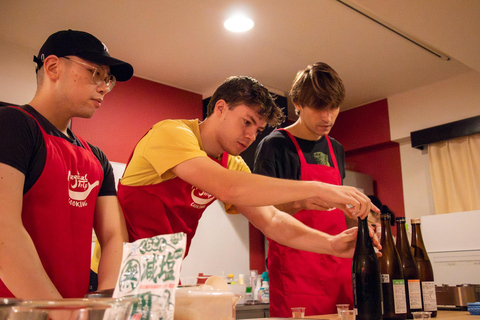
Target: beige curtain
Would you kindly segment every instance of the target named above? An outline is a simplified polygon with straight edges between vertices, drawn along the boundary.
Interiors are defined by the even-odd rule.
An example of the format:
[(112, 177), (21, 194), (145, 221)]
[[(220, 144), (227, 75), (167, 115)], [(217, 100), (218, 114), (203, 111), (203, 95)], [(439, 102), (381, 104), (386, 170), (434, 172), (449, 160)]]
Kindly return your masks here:
[(435, 209), (436, 213), (447, 213), (476, 210), (480, 210), (480, 133), (435, 143), (428, 145), (428, 151)]

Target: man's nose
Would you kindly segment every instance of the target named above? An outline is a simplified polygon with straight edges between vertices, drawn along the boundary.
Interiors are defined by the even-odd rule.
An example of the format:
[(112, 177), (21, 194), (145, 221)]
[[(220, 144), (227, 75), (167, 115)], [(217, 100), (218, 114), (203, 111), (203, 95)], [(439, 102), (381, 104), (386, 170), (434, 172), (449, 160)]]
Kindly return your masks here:
[(254, 141), (255, 141), (257, 134), (257, 129), (253, 128), (250, 128), (246, 130), (246, 134), (245, 135), (249, 140), (253, 142)]
[(332, 112), (329, 110), (322, 110), (320, 114), (322, 121), (326, 122), (330, 122), (332, 118)]
[(98, 92), (104, 95), (110, 91), (110, 89), (106, 82), (104, 81), (103, 81), (99, 84), (97, 84), (97, 92)]

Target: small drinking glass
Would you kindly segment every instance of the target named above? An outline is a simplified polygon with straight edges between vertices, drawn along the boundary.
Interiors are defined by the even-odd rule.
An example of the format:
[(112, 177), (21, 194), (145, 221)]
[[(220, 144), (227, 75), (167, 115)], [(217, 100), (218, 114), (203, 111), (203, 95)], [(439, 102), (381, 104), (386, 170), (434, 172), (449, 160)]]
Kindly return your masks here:
[(413, 318), (414, 319), (430, 319), (431, 317), (431, 312), (420, 311), (418, 312), (412, 312)]
[(336, 307), (337, 307), (338, 317), (341, 317), (341, 311), (344, 310), (348, 310), (349, 308), (349, 304), (337, 304)]
[(292, 317), (295, 318), (304, 318), (305, 314), (305, 307), (293, 307), (295, 308), (291, 308), (292, 312)]
[(341, 319), (344, 320), (355, 320), (356, 316), (356, 310), (354, 309), (352, 310), (342, 310), (341, 313)]
[(24, 310), (12, 309), (8, 315), (5, 319), (10, 320), (47, 320), (48, 313), (46, 311), (40, 310)]

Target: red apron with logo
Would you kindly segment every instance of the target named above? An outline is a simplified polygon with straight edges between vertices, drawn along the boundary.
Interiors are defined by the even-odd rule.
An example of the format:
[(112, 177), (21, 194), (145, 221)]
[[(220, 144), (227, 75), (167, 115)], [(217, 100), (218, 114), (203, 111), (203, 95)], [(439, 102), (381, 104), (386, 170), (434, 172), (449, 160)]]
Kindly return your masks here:
[[(84, 148), (72, 144), (65, 139), (47, 134), (38, 123), (44, 139), (47, 153), (44, 170), (39, 178), (33, 186), (23, 197), (22, 218), (23, 224), (33, 241), (43, 266), (51, 280), (60, 293), (65, 298), (79, 298), (84, 296), (88, 291), (89, 282), (93, 223), (95, 207), (100, 187), (103, 181), (103, 170), (99, 161), (93, 153), (87, 142), (77, 136)], [(0, 297), (13, 297), (12, 293), (7, 289), (3, 282), (0, 282)], [(16, 108), (23, 111), (28, 114), (24, 109)]]
[[(120, 183), (118, 187), (118, 196), (125, 218), (129, 235), (129, 241), (133, 241), (144, 238), (148, 238), (163, 234), (169, 234), (183, 232), (187, 235), (186, 257), (193, 237), (197, 228), (199, 220), (205, 210), (216, 198), (184, 181), (178, 177), (172, 179), (157, 184), (141, 186), (128, 186)], [(212, 158), (226, 168), (228, 167), (228, 153), (223, 153), (221, 162)]]
[[(293, 249), (269, 240), (268, 263), (270, 294), (270, 316), (275, 317), (292, 317), (291, 307), (306, 307), (306, 315), (332, 314), (337, 312), (335, 304), (344, 303), (353, 304), (352, 294), (351, 259), (340, 258), (329, 255), (319, 254)], [(342, 183), (337, 163), (329, 137), (326, 136), (334, 167), (307, 163), (303, 154), (294, 136), (286, 130), (280, 129), (285, 131), (294, 143), (301, 163), (301, 180), (308, 181), (318, 181), (338, 185)], [(310, 227), (332, 235), (339, 234), (347, 228), (344, 214), (340, 209), (329, 211), (303, 210), (292, 216)]]

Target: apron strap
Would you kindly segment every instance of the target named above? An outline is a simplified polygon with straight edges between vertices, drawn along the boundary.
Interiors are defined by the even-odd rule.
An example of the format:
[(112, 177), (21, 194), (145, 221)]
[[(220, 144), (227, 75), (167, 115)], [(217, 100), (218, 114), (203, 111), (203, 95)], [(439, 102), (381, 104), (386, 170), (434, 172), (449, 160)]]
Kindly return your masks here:
[(283, 128), (282, 128), (277, 129), (277, 130), (286, 132), (289, 137), (294, 144), (296, 148), (299, 158), (301, 165), (303, 165), (307, 163), (305, 158), (303, 152), (300, 147), (294, 136), (287, 130), (286, 130)]

